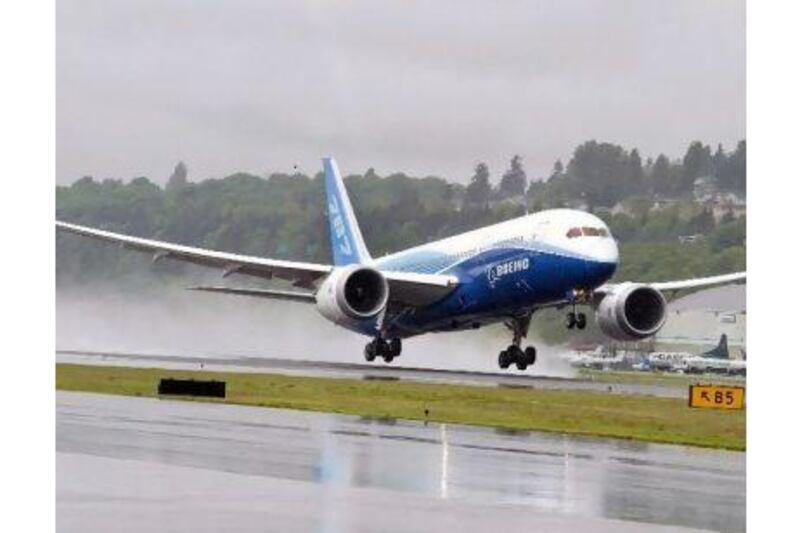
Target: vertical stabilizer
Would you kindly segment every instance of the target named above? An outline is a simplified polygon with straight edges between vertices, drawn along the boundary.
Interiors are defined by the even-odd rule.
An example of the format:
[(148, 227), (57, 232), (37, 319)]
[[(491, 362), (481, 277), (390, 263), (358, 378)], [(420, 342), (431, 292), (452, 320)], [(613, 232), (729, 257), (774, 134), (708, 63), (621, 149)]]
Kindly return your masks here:
[(723, 333), (720, 338), (719, 342), (717, 346), (711, 350), (702, 354), (705, 357), (723, 359), (730, 359), (730, 356), (728, 348), (727, 335)]
[(371, 258), (365, 244), (337, 165), (333, 158), (324, 158), (323, 162), (332, 254), (334, 264), (338, 266), (353, 264), (363, 264), (371, 262)]

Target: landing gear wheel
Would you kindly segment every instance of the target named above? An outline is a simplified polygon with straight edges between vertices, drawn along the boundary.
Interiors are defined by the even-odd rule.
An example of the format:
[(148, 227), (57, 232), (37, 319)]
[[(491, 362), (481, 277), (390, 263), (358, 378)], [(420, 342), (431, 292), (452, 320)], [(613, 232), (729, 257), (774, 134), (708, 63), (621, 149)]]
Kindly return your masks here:
[(529, 346), (524, 350), (525, 359), (528, 365), (534, 365), (536, 361), (537, 352), (534, 346)]
[(389, 343), (389, 353), (392, 357), (396, 357), (400, 355), (402, 350), (402, 344), (400, 338), (393, 338)]
[(582, 330), (586, 328), (587, 323), (587, 319), (585, 314), (581, 312), (576, 315), (575, 324), (577, 328), (577, 329)]
[(577, 323), (576, 313), (572, 312), (568, 312), (566, 316), (566, 325), (567, 329), (574, 329)]
[(525, 370), (528, 365), (524, 352), (517, 346), (513, 345), (508, 347), (507, 352), (511, 360), (519, 370)]
[(375, 360), (376, 356), (375, 350), (375, 346), (374, 342), (370, 342), (365, 345), (364, 352), (364, 357), (367, 362), (372, 362)]
[(500, 368), (505, 369), (514, 364), (518, 370), (524, 370), (535, 361), (535, 349), (531, 358), (530, 353), (530, 349), (525, 351), (520, 348), (520, 344), (523, 338), (527, 336), (528, 331), (532, 315), (532, 311), (512, 316), (505, 324), (513, 333), (513, 337), (512, 344), (499, 354), (498, 361)]
[(390, 347), (389, 343), (385, 340), (379, 338), (374, 341), (375, 345), (375, 349), (376, 355), (382, 357), (387, 364), (393, 360), (394, 356), (390, 351)]
[(507, 369), (510, 365), (512, 361), (507, 351), (504, 350), (499, 353), (498, 360), (498, 364), (501, 369)]

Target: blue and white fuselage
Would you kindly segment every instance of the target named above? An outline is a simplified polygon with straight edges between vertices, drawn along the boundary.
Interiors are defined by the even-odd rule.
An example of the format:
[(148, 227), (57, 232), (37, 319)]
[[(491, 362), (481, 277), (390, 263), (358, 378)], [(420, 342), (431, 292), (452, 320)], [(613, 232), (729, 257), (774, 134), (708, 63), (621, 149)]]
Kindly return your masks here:
[(528, 215), (392, 254), (374, 260), (372, 266), (381, 271), (393, 271), (426, 274), (448, 274), (459, 278), (458, 287), (443, 299), (401, 317), (393, 323), (386, 335), (403, 337), (430, 331), (444, 331), (473, 328), (533, 310), (538, 307), (569, 300), (576, 291), (589, 291), (604, 284), (613, 276), (618, 264), (618, 246), (604, 222), (592, 214), (568, 209), (555, 209)]

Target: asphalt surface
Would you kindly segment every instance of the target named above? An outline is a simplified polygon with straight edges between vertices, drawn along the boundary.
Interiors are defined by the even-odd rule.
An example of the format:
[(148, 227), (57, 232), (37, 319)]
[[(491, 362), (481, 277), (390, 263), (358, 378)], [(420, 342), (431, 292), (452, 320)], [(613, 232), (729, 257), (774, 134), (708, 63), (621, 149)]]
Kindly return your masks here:
[(56, 351), (56, 362), (68, 363), (150, 367), (179, 369), (238, 372), (268, 372), (292, 375), (416, 381), (438, 383), (449, 383), (490, 386), (525, 387), (540, 389), (571, 389), (677, 398), (687, 398), (687, 388), (645, 384), (602, 383), (585, 379), (504, 373), (473, 372), (422, 368), (403, 366), (402, 358), (388, 365), (381, 361), (369, 364), (362, 364), (275, 358), (239, 357), (235, 356), (202, 357), (181, 355), (69, 351)]
[(215, 404), (57, 392), (57, 523), (59, 531), (430, 531), (453, 530), (463, 533), (501, 528), (505, 531), (685, 531), (694, 529), (741, 531), (745, 529), (745, 453), (740, 453), (625, 441), (364, 418), (328, 414)]

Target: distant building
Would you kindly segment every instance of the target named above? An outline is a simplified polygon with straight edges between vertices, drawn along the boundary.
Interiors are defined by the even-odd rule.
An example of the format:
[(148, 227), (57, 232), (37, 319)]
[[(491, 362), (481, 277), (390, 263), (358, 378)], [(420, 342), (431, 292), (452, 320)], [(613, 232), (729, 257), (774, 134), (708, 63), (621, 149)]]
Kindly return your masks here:
[(588, 205), (586, 201), (582, 199), (571, 199), (564, 202), (564, 207), (577, 210), (586, 211), (588, 210)]
[(715, 196), (709, 205), (711, 208), (715, 221), (719, 221), (724, 215), (729, 214), (734, 218), (738, 218), (746, 215), (746, 201), (732, 193), (723, 193)]
[(716, 179), (714, 176), (708, 175), (702, 176), (695, 179), (693, 187), (693, 196), (696, 202), (706, 202), (713, 199), (719, 192)]
[(715, 221), (719, 222), (722, 217), (729, 213), (736, 219), (746, 214), (746, 201), (733, 193), (720, 191), (715, 177), (710, 175), (706, 175), (695, 178), (693, 189), (693, 197), (696, 202), (704, 204), (704, 206), (712, 211)]
[(506, 204), (509, 205), (527, 206), (527, 197), (523, 194), (513, 196), (501, 198), (497, 197), (489, 200), (489, 208), (491, 209), (497, 206)]
[(657, 194), (654, 199), (653, 206), (652, 204), (651, 210), (656, 211), (662, 210), (670, 207), (674, 205), (677, 201), (676, 199), (659, 197)]
[(678, 236), (678, 241), (683, 244), (691, 244), (700, 241), (705, 237), (701, 234), (694, 234), (692, 235), (688, 235)]

